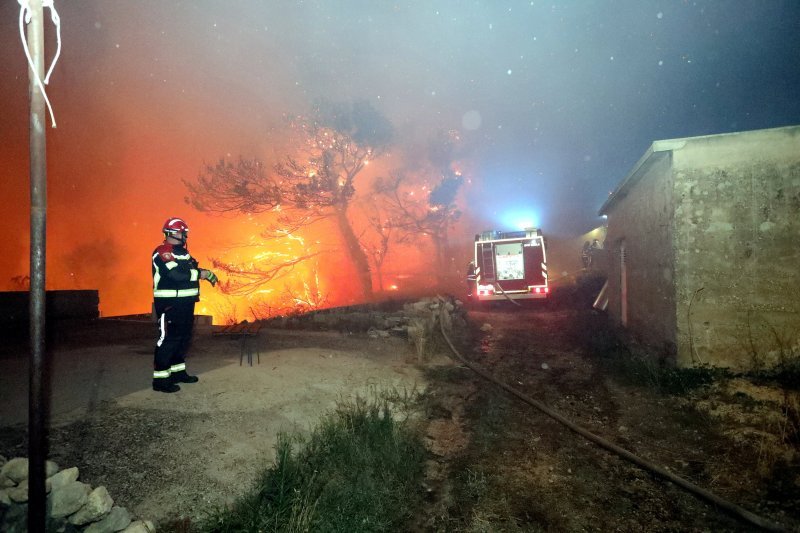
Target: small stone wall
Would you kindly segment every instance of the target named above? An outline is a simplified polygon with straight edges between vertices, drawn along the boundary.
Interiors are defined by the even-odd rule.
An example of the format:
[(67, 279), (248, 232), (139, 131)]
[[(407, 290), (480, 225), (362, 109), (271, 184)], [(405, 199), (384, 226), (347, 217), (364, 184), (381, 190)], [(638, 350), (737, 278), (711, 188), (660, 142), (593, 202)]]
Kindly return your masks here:
[(413, 346), (419, 359), (424, 361), (430, 354), (432, 345), (431, 340), (438, 330), (440, 319), (448, 332), (452, 329), (453, 321), (464, 321), (465, 310), (462, 302), (451, 297), (438, 296), (425, 298), (414, 302), (398, 303), (392, 308), (366, 305), (322, 310), (297, 316), (276, 317), (263, 322), (268, 327), (272, 325), (287, 329), (334, 330), (365, 333), (372, 338), (382, 338), (395, 337), (406, 338)]
[[(47, 290), (45, 297), (45, 320), (48, 325), (54, 322), (76, 320), (91, 320), (99, 318), (99, 294), (97, 290)], [(8, 291), (0, 293), (0, 335), (12, 339), (18, 339), (27, 337), (29, 330), (29, 317), (30, 295), (29, 291)]]
[[(155, 527), (151, 521), (134, 519), (124, 507), (115, 506), (113, 500), (104, 486), (93, 488), (87, 484), (78, 481), (79, 472), (77, 467), (62, 469), (54, 462), (46, 461), (46, 483), (48, 516), (47, 531), (73, 531), (89, 533), (112, 533), (120, 531), (124, 533), (155, 533)], [(29, 467), (27, 458), (16, 458), (8, 460), (0, 455), (0, 531), (11, 533), (27, 531), (28, 496), (28, 477)]]
[[(47, 319), (93, 319), (99, 317), (99, 294), (97, 290), (47, 290), (45, 296), (45, 304)], [(28, 322), (30, 293), (26, 291), (0, 292), (0, 322)]]

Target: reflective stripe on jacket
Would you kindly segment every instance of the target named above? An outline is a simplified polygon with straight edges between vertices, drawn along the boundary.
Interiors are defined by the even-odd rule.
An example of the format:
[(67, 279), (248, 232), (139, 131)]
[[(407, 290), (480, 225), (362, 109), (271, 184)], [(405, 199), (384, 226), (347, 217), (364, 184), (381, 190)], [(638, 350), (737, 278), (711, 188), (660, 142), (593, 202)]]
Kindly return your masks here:
[(154, 298), (173, 298), (180, 297), (199, 296), (199, 289), (195, 288), (193, 289), (183, 289), (179, 290), (165, 289), (154, 289)]
[(197, 262), (183, 245), (171, 245), (165, 241), (153, 251), (152, 259), (153, 293), (154, 298), (192, 298), (196, 301), (199, 300), (199, 271)]

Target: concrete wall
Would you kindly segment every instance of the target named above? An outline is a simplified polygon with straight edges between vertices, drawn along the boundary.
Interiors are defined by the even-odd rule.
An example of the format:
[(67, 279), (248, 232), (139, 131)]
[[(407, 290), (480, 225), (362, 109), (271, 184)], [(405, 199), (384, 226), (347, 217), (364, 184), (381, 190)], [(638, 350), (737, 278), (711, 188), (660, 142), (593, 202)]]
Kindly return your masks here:
[[(99, 317), (99, 294), (97, 290), (62, 290), (58, 291), (46, 291), (45, 307), (46, 313), (46, 321), (70, 319), (94, 319)], [(0, 292), (0, 333), (14, 337), (22, 337), (28, 335), (29, 319), (29, 291), (10, 291), (8, 292)]]
[[(676, 316), (674, 274), (674, 214), (673, 183), (671, 167), (671, 152), (652, 153), (629, 178), (631, 186), (619, 194), (616, 203), (608, 211), (608, 223), (606, 241), (609, 304), (607, 310), (617, 322), (626, 322), (626, 327), (641, 341), (651, 346), (655, 351), (674, 356), (676, 348)], [(623, 314), (623, 283), (622, 250), (623, 244), (625, 248), (625, 284), (627, 288), (627, 322)]]
[[(50, 319), (88, 319), (99, 318), (99, 294), (97, 290), (47, 290), (45, 300), (46, 316)], [(22, 322), (27, 323), (29, 315), (29, 291), (9, 291), (0, 293), (0, 322)]]
[(678, 363), (684, 365), (700, 362), (748, 369), (754, 359), (774, 363), (781, 349), (788, 350), (797, 346), (800, 332), (800, 126), (687, 139), (684, 145), (673, 150), (673, 169), (675, 184), (675, 260)]

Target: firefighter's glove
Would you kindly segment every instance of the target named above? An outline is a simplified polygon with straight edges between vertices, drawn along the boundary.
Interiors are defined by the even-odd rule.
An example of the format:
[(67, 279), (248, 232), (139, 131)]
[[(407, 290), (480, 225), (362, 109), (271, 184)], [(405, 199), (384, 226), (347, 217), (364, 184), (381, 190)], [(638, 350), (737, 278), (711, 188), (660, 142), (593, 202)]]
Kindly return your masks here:
[(201, 278), (206, 280), (210, 282), (213, 286), (215, 286), (218, 280), (218, 278), (212, 271), (204, 269), (202, 269), (201, 272)]

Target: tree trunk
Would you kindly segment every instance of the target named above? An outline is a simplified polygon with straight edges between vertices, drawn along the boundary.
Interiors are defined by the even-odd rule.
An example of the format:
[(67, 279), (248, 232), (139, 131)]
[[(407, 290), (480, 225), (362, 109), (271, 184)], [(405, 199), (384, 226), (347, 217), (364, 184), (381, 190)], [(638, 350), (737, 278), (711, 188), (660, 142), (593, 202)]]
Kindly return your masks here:
[(340, 233), (343, 238), (349, 258), (356, 269), (357, 278), (365, 301), (371, 301), (373, 293), (370, 268), (368, 258), (354, 232), (347, 216), (347, 207), (336, 208), (336, 216), (339, 227)]
[(375, 267), (377, 282), (378, 280), (378, 287), (379, 293), (383, 293), (384, 291), (383, 281), (382, 266), (376, 265)]
[(452, 279), (455, 273), (453, 264), (449, 256), (450, 250), (448, 237), (445, 231), (440, 233), (434, 233), (431, 235), (432, 241), (435, 251), (435, 256), (437, 277), (437, 281), (440, 287), (445, 286), (448, 280)]

